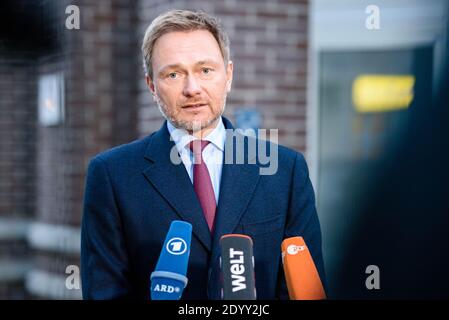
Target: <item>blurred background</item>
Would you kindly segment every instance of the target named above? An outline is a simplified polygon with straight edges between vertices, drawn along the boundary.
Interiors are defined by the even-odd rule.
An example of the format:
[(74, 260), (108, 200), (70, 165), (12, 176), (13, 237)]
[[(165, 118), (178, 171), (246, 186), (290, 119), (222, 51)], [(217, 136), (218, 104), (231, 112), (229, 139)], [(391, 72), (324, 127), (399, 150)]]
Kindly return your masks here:
[[(81, 293), (76, 278), (80, 252), (80, 227), (85, 173), (89, 159), (98, 152), (144, 136), (160, 128), (163, 119), (146, 88), (141, 59), (140, 47), (145, 29), (158, 14), (170, 9), (202, 9), (220, 18), (230, 37), (234, 74), (233, 89), (228, 98), (225, 114), (240, 128), (279, 129), (279, 143), (304, 153), (308, 162), (322, 228), (324, 253), (329, 298), (407, 298), (448, 297), (448, 282), (443, 271), (448, 270), (448, 237), (449, 196), (447, 106), (444, 94), (449, 88), (447, 80), (449, 5), (447, 0), (215, 0), (138, 0), (134, 1), (116, 0), (3, 0), (0, 4), (0, 299), (81, 299)], [(367, 290), (365, 283), (367, 265), (377, 265), (380, 271), (380, 290)]]

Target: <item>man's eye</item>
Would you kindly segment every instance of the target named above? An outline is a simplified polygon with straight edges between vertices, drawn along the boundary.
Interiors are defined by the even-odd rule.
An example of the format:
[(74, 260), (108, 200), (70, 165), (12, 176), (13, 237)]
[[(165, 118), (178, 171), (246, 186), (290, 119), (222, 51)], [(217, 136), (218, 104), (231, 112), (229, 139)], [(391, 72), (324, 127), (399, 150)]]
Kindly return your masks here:
[(173, 73), (169, 73), (168, 76), (168, 77), (173, 79), (177, 78), (177, 73), (175, 72), (171, 72)]
[(213, 70), (210, 68), (203, 68), (203, 72), (204, 74), (208, 74)]

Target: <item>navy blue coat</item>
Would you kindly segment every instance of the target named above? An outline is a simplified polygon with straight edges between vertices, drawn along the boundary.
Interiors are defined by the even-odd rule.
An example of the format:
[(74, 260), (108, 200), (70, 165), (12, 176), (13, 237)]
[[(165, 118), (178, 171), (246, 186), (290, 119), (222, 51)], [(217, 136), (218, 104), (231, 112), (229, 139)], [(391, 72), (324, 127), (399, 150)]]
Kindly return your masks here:
[[(89, 164), (85, 192), (81, 242), (81, 269), (83, 298), (88, 299), (115, 299), (120, 298), (149, 299), (150, 275), (155, 266), (168, 229), (173, 220), (185, 220), (193, 225), (191, 250), (187, 275), (189, 282), (183, 294), (183, 299), (220, 299), (219, 240), (223, 234), (238, 233), (249, 235), (253, 239), (257, 295), (259, 299), (284, 299), (288, 297), (281, 261), (281, 241), (287, 237), (302, 236), (305, 240), (324, 283), (324, 270), (321, 247), (321, 232), (316, 210), (314, 193), (308, 174), (306, 162), (301, 154), (285, 147), (278, 146), (278, 171), (272, 175), (260, 175), (261, 163), (245, 160), (245, 164), (223, 164), (219, 201), (216, 215), (215, 232), (211, 235), (187, 172), (183, 164), (175, 165), (170, 160), (170, 151), (174, 144), (164, 123), (160, 130), (142, 139), (112, 149), (95, 156)], [(232, 128), (232, 124), (223, 117), (226, 129)]]

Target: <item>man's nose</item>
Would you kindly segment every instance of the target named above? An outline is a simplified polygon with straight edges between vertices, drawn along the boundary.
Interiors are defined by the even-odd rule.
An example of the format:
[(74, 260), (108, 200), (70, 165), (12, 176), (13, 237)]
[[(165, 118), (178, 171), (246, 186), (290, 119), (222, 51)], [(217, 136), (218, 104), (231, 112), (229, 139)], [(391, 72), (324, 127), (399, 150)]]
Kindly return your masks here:
[(193, 96), (197, 95), (201, 93), (201, 88), (199, 84), (197, 79), (194, 76), (190, 75), (186, 78), (186, 80), (184, 88), (184, 92), (183, 92), (185, 96)]

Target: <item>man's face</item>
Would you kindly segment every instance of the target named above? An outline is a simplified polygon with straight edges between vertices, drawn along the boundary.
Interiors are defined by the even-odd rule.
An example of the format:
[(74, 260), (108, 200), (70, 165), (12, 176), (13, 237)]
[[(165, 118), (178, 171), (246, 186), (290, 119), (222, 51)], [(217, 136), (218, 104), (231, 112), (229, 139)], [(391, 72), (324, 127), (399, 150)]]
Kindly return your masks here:
[(224, 61), (218, 44), (211, 32), (204, 30), (185, 32), (171, 32), (163, 35), (155, 43), (152, 56), (153, 78), (146, 77), (147, 83), (150, 90), (153, 94), (163, 115), (173, 123), (175, 127), (185, 129), (191, 133), (199, 131), (208, 132), (213, 129), (224, 110), (227, 92), (229, 92), (231, 87), (233, 66), (231, 61), (225, 68)]

